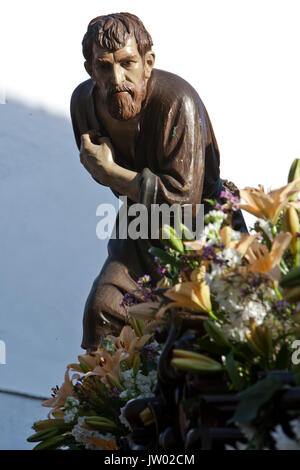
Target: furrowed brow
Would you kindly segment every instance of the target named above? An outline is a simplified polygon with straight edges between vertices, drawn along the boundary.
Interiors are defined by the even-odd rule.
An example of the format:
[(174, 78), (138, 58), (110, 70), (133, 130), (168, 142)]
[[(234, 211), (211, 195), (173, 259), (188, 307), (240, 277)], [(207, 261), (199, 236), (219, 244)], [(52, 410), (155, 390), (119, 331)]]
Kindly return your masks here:
[(132, 53), (133, 54), (127, 54), (123, 56), (119, 57), (118, 56), (118, 61), (122, 62), (123, 61), (133, 60), (137, 60), (138, 56), (136, 54)]

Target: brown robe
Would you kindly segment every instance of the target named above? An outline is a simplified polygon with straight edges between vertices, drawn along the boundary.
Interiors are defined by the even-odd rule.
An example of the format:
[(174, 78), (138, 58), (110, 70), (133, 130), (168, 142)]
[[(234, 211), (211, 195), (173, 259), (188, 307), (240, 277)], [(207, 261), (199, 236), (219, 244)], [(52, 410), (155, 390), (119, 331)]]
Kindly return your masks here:
[[(200, 204), (203, 198), (218, 198), (223, 185), (219, 177), (219, 153), (217, 144), (208, 114), (198, 94), (185, 80), (171, 73), (154, 69), (148, 83), (147, 96), (143, 106), (135, 139), (135, 156), (133, 160), (116, 151), (115, 160), (117, 164), (140, 174), (140, 185), (139, 202), (145, 204), (148, 209), (151, 204), (173, 203), (190, 204)], [(136, 280), (144, 274), (150, 274), (155, 281), (157, 277), (152, 256), (147, 253), (151, 245), (149, 240), (111, 239), (108, 244), (108, 257), (99, 275), (95, 280), (86, 303), (83, 324), (83, 335), (82, 348), (93, 349), (97, 347), (101, 334), (112, 328), (120, 329), (126, 318), (125, 308), (120, 306), (124, 293), (137, 288)], [(80, 149), (80, 135), (88, 130), (97, 129), (104, 136), (109, 136), (103, 125), (96, 117), (94, 102), (94, 81), (90, 79), (80, 84), (73, 93), (71, 101), (71, 115), (76, 142)]]

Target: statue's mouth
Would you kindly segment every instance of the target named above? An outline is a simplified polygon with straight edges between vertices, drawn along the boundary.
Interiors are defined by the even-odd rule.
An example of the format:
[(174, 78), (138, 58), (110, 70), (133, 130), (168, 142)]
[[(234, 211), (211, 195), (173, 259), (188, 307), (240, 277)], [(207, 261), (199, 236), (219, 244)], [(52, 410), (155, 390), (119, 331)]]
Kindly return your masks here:
[(111, 89), (110, 95), (112, 96), (116, 94), (128, 93), (129, 94), (132, 96), (133, 96), (133, 91), (129, 88), (116, 88), (112, 90)]

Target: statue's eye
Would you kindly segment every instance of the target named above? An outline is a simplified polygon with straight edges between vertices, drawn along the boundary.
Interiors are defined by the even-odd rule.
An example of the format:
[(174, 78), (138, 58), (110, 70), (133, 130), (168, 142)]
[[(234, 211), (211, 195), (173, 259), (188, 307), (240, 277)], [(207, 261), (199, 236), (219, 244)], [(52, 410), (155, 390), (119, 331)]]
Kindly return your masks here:
[(99, 61), (98, 60), (97, 66), (102, 70), (109, 70), (110, 66), (109, 62)]
[(133, 63), (133, 61), (129, 60), (127, 61), (125, 61), (121, 63), (122, 67), (129, 68)]

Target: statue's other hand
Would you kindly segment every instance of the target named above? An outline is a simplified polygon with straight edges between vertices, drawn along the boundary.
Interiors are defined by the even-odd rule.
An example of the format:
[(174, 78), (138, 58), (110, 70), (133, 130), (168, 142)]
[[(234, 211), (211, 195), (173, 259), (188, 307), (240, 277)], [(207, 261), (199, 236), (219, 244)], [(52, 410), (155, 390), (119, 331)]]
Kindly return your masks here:
[[(114, 150), (109, 138), (105, 137), (99, 137), (99, 134), (95, 131), (90, 131), (81, 135), (80, 161), (89, 173), (98, 181), (103, 185), (107, 185), (108, 176), (115, 164), (114, 159)], [(96, 140), (97, 144), (94, 143)]]

